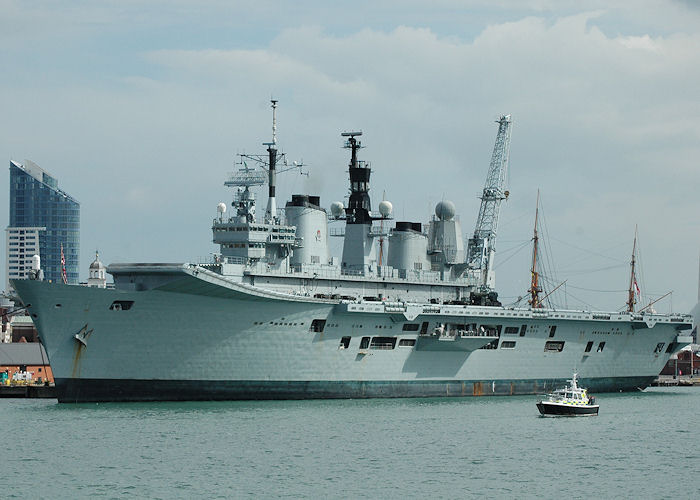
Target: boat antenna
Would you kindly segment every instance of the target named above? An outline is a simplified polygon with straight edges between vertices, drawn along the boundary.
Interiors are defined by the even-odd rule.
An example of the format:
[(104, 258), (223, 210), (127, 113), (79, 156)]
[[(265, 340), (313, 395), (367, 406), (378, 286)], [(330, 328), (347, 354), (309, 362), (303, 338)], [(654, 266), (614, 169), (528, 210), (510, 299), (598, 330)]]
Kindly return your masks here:
[(529, 290), (530, 296), (529, 303), (532, 309), (543, 307), (542, 302), (539, 298), (539, 294), (542, 290), (539, 284), (539, 274), (537, 270), (538, 246), (538, 234), (537, 229), (538, 223), (539, 201), (539, 188), (537, 194), (536, 209), (533, 242), (533, 251), (531, 271), (531, 286)]
[(637, 302), (637, 295), (640, 295), (640, 290), (636, 278), (635, 268), (636, 258), (637, 229), (637, 225), (635, 225), (635, 231), (632, 255), (631, 260), (630, 267), (631, 265), (630, 281), (628, 291), (627, 312), (634, 312), (634, 307)]

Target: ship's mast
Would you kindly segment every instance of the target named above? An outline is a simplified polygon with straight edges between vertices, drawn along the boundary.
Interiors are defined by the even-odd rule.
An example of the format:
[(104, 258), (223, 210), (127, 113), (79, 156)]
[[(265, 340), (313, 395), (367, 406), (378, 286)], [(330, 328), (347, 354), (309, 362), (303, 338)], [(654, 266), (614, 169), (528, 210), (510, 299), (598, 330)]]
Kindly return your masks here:
[(538, 234), (537, 230), (538, 224), (539, 200), (539, 189), (537, 195), (536, 209), (533, 240), (533, 248), (531, 272), (531, 286), (529, 290), (530, 296), (529, 303), (533, 309), (543, 307), (538, 295), (542, 290), (539, 284), (539, 274), (537, 270), (538, 248)]
[(276, 146), (276, 109), (278, 101), (273, 99), (271, 100), (272, 114), (272, 142), (262, 144), (268, 146), (267, 152), (269, 156), (268, 171), (268, 202), (265, 214), (265, 223), (270, 224), (274, 223), (276, 219), (276, 176), (277, 149)]
[(636, 303), (636, 293), (638, 289), (635, 272), (636, 256), (637, 228), (635, 224), (635, 234), (634, 238), (633, 249), (630, 266), (631, 266), (630, 280), (628, 292), (627, 311), (630, 312), (634, 312), (634, 307)]
[(499, 126), (488, 174), (481, 198), (481, 204), (473, 237), (468, 240), (468, 253), (467, 262), (470, 269), (479, 273), (479, 287), (483, 292), (493, 289), (495, 285), (494, 260), (495, 254), (495, 243), (501, 202), (508, 197), (509, 193), (505, 188), (509, 159), (512, 124), (511, 115), (503, 115), (497, 122)]

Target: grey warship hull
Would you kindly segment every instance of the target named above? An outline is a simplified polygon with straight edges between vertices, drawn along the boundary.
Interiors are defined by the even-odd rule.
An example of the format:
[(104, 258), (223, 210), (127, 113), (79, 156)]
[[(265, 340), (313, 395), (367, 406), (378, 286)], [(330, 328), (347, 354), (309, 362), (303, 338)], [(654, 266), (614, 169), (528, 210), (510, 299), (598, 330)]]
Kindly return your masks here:
[[(512, 309), (497, 307), (327, 300), (261, 290), (228, 280), (194, 264), (142, 268), (139, 279), (161, 285), (142, 291), (107, 290), (31, 281), (15, 281), (14, 286), (32, 313), (55, 376), (58, 398), (60, 402), (408, 397), (440, 397), (533, 394), (550, 391), (566, 380), (574, 366), (591, 392), (639, 390), (650, 384), (673, 352), (689, 341), (682, 334), (690, 319), (663, 315), (602, 314), (568, 311)], [(436, 333), (436, 324), (475, 324), (478, 331), (450, 337)]]

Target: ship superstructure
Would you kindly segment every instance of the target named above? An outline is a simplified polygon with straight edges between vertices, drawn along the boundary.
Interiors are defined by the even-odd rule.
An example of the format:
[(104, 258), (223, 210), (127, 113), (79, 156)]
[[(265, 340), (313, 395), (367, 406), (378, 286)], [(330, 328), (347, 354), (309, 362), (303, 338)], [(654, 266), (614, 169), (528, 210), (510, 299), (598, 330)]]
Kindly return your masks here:
[[(475, 231), (466, 244), (453, 202), (441, 200), (427, 226), (415, 221), (393, 221), (391, 203), (384, 199), (373, 212), (370, 195), (370, 164), (359, 158), (361, 131), (341, 134), (350, 153), (348, 203), (332, 202), (329, 214), (316, 194), (296, 194), (279, 210), (276, 205), (276, 174), (301, 165), (288, 165), (275, 140), (277, 101), (273, 101), (273, 134), (265, 155), (245, 155), (224, 184), (234, 189), (232, 205), (220, 203), (212, 223), (213, 241), (221, 250), (206, 264), (135, 263), (109, 265), (117, 289), (101, 290), (32, 281), (16, 281), (15, 286), (32, 313), (51, 363), (61, 401), (94, 401), (176, 399), (259, 399), (335, 397), (387, 397), (520, 394), (548, 391), (565, 381), (574, 368), (592, 391), (642, 389), (655, 378), (672, 353), (689, 343), (690, 317), (629, 312), (612, 313), (556, 310), (534, 305), (527, 309), (505, 308), (497, 300), (493, 267), (500, 204), (508, 195), (505, 183), (510, 148), (511, 116), (502, 115)], [(268, 184), (267, 208), (260, 218), (256, 213), (255, 189)], [(341, 258), (330, 255), (328, 237), (343, 237)]]

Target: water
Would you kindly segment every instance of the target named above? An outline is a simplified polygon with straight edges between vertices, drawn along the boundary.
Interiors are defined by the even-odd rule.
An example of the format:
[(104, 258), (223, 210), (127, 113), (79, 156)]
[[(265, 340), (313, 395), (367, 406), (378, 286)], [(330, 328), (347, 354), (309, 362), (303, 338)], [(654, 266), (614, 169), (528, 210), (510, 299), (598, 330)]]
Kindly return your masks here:
[(59, 405), (53, 400), (0, 400), (3, 453), (0, 495), (4, 498), (277, 498), (473, 498), (561, 498), (619, 497), (630, 498), (700, 498), (700, 464), (699, 443), (700, 388), (653, 388), (641, 393), (599, 394), (600, 416), (579, 418), (539, 418), (533, 397), (507, 397), (444, 399), (357, 400)]

